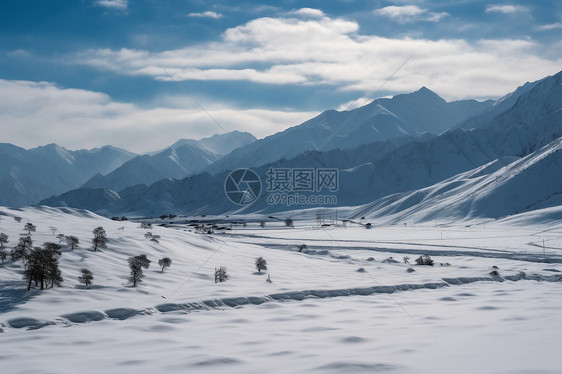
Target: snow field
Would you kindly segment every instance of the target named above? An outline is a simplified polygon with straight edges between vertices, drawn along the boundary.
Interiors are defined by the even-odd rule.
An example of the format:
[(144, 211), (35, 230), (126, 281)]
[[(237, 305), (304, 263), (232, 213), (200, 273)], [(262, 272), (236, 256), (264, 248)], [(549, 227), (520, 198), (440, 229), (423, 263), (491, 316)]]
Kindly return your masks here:
[[(262, 372), (364, 372), (433, 373), (438, 372), (485, 373), (558, 372), (560, 367), (556, 341), (562, 328), (560, 275), (562, 260), (562, 225), (533, 225), (520, 218), (517, 225), (499, 221), (447, 227), (431, 225), (383, 226), (367, 230), (361, 227), (314, 229), (315, 221), (296, 221), (295, 229), (272, 225), (261, 230), (256, 223), (224, 234), (200, 235), (178, 228), (152, 227), (152, 233), (162, 236), (158, 244), (146, 240), (137, 223), (112, 221), (84, 211), (40, 207), (17, 211), (0, 207), (0, 231), (9, 235), (12, 247), (27, 221), (37, 224), (37, 232), (32, 234), (34, 245), (56, 240), (48, 226), (80, 238), (80, 248), (71, 251), (65, 247), (60, 262), (64, 282), (61, 288), (27, 292), (21, 277), (21, 261), (13, 265), (10, 260), (0, 267), (0, 361), (8, 373), (147, 372), (257, 373)], [(129, 287), (127, 258), (144, 252), (152, 262), (140, 287)], [(107, 230), (108, 248), (98, 252), (89, 250), (93, 227), (102, 226)], [(411, 261), (428, 251), (436, 262), (434, 267), (402, 264), (402, 256), (409, 256)], [(257, 275), (253, 260), (260, 255), (266, 259), (273, 283), (265, 283), (266, 274)], [(81, 268), (89, 268), (95, 276), (92, 288), (87, 291), (77, 280)], [(230, 279), (224, 283), (213, 283), (214, 266), (226, 266)], [(531, 280), (519, 279), (512, 281), (489, 277), (495, 265), (502, 277), (516, 276), (523, 270)], [(172, 258), (172, 266), (161, 273), (156, 260), (165, 256)], [(307, 244), (307, 253), (297, 253), (299, 244)], [(382, 262), (391, 256), (399, 263)], [(12, 215), (23, 217), (19, 224)], [(406, 273), (410, 265), (417, 271)], [(543, 254), (542, 239), (547, 243)]]

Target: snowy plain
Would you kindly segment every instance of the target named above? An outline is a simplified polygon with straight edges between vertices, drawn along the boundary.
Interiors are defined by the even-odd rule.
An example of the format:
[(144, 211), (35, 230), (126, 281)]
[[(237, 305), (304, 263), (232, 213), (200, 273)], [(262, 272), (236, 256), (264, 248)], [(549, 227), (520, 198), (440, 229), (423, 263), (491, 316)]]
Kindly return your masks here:
[[(37, 225), (37, 231), (31, 234), (35, 246), (55, 240), (58, 233), (78, 236), (81, 248), (71, 250), (65, 246), (59, 263), (64, 279), (62, 288), (27, 291), (22, 276), (22, 263), (8, 260), (0, 266), (0, 361), (2, 373), (223, 373), (351, 373), (562, 373), (559, 338), (562, 332), (562, 223), (556, 220), (544, 221), (543, 216), (560, 216), (559, 208), (525, 214), (504, 220), (474, 221), (443, 225), (436, 221), (395, 225), (373, 223), (369, 231), (359, 222), (337, 227), (318, 227), (312, 212), (294, 218), (295, 228), (284, 227), (282, 222), (267, 221), (265, 228), (259, 227), (260, 216), (247, 217), (249, 225), (210, 235), (195, 233), (189, 225), (155, 226), (150, 230), (161, 237), (159, 244), (146, 239), (138, 222), (110, 220), (82, 210), (40, 207), (15, 210), (0, 207), (0, 231), (10, 235), (9, 248), (14, 246), (27, 221)], [(141, 285), (135, 289), (128, 284), (128, 257), (145, 253), (152, 262)], [(91, 248), (92, 228), (103, 225), (109, 239), (108, 248), (95, 252)], [(408, 256), (410, 262), (427, 253), (436, 261), (434, 267), (403, 263), (403, 257)], [(83, 267), (94, 273), (93, 287), (86, 289), (77, 279)], [(225, 266), (230, 277), (225, 283), (214, 283), (214, 267)], [(258, 274), (253, 263), (257, 256), (266, 258), (269, 270)], [(162, 272), (156, 260), (165, 256), (172, 258), (172, 266)], [(490, 275), (496, 265), (499, 276)], [(268, 273), (273, 283), (265, 282)], [(58, 228), (55, 235), (49, 226)]]

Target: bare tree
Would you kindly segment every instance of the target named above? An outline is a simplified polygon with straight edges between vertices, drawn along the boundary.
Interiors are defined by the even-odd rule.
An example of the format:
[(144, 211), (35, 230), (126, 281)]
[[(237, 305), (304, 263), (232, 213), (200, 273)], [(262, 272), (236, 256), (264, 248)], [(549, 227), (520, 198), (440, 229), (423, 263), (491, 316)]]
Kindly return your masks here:
[(410, 257), (406, 256), (403, 257), (404, 264), (408, 264), (409, 262)]
[(71, 236), (66, 236), (65, 239), (66, 243), (71, 247), (71, 250), (73, 250), (77, 247), (78, 247), (79, 242), (79, 238), (75, 236), (69, 235)]
[(267, 264), (266, 260), (262, 257), (258, 257), (255, 261), (255, 265), (259, 273), (261, 273), (262, 270), (267, 270)]
[(51, 229), (52, 235), (55, 235), (58, 230), (55, 226), (49, 226), (50, 231)]
[(107, 244), (106, 246), (107, 240), (106, 233), (103, 227), (98, 227), (93, 230), (94, 237), (92, 240), (92, 242), (94, 246), (94, 251), (98, 251), (97, 250), (98, 247), (103, 248), (107, 248)]
[(59, 239), (59, 244), (63, 244), (61, 243), (66, 240), (66, 236), (64, 234), (60, 233), (55, 237), (58, 239)]
[(170, 266), (172, 262), (171, 258), (165, 257), (159, 260), (158, 261), (158, 265), (162, 268), (161, 271), (163, 272), (165, 268), (170, 267)]
[(145, 222), (141, 222), (139, 226), (142, 229), (150, 229), (152, 228), (152, 224), (150, 223)]
[(33, 248), (33, 242), (30, 236), (25, 236), (27, 237), (20, 237), (18, 243), (12, 252), (11, 255), (13, 261), (16, 261), (22, 258), (25, 260)]
[(90, 270), (86, 269), (82, 269), (81, 272), (81, 276), (78, 277), (78, 281), (81, 283), (85, 284), (86, 288), (89, 289), (90, 285), (91, 285), (94, 278), (92, 273)]
[(36, 232), (36, 226), (34, 225), (30, 222), (29, 222), (24, 226), (24, 230), (28, 232), (28, 235), (31, 235), (31, 232)]
[(4, 233), (0, 233), (0, 248), (5, 248), (5, 246), (8, 242), (9, 236)]
[(52, 289), (55, 285), (60, 286), (63, 281), (63, 277), (59, 268), (60, 245), (53, 243), (45, 243), (43, 248), (39, 247), (35, 247), (27, 256), (27, 264), (24, 271), (23, 279), (27, 281), (28, 285), (27, 289), (30, 290), (33, 282), (42, 289), (49, 287), (49, 282)]
[(153, 232), (148, 232), (143, 236), (148, 239), (154, 242), (159, 243), (160, 235), (155, 235), (151, 233)]
[(147, 257), (145, 254), (142, 254), (137, 256), (131, 257), (128, 260), (129, 265), (130, 269), (130, 275), (129, 280), (135, 288), (137, 284), (141, 283), (144, 276), (142, 268), (146, 268), (146, 270), (149, 266), (151, 261)]
[(265, 221), (261, 221), (260, 224), (260, 226), (261, 228), (265, 228), (266, 224), (266, 222)]
[(215, 279), (215, 283), (222, 282), (226, 281), (227, 280), (229, 276), (228, 276), (226, 271), (226, 267), (220, 266), (222, 267), (216, 268), (215, 269), (215, 275), (214, 273)]

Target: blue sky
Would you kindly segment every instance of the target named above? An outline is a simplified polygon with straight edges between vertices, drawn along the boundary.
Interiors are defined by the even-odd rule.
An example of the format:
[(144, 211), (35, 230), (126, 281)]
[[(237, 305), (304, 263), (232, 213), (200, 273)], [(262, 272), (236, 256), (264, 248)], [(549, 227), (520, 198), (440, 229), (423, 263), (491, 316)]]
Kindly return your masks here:
[[(27, 148), (54, 142), (71, 149), (90, 148), (110, 143), (139, 153), (162, 148), (181, 138), (198, 138), (236, 129), (263, 137), (299, 123), (327, 109), (344, 109), (365, 103), (375, 97), (411, 92), (424, 85), (448, 100), (471, 98), (497, 98), (515, 89), (518, 85), (557, 73), (562, 67), (562, 6), (560, 1), (441, 1), (405, 0), (261, 1), (55, 0), (20, 0), (0, 2), (0, 119), (3, 129), (0, 142), (10, 142)], [(219, 127), (184, 90), (186, 90), (219, 122)]]

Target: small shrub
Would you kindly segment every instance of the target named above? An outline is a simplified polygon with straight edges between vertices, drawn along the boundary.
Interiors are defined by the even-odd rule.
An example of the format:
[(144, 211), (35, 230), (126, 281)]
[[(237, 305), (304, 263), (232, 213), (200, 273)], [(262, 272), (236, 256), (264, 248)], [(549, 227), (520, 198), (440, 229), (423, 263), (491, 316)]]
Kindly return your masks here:
[(81, 272), (81, 276), (78, 277), (78, 281), (86, 286), (86, 287), (88, 290), (90, 286), (92, 283), (93, 278), (94, 279), (93, 275), (91, 271), (87, 269), (82, 269)]
[(78, 246), (79, 242), (79, 238), (75, 236), (70, 235), (65, 237), (66, 242), (71, 248), (71, 250), (73, 250)]
[(215, 276), (215, 283), (222, 282), (226, 281), (227, 280), (229, 276), (227, 274), (226, 267), (221, 266), (221, 267), (215, 269), (214, 278)]
[(159, 260), (158, 259), (158, 264), (161, 268), (161, 272), (163, 272), (165, 268), (170, 267), (170, 266), (172, 262), (171, 258), (165, 257)]
[(403, 257), (404, 264), (409, 264), (409, 261), (410, 257), (406, 256)]
[(424, 256), (419, 256), (415, 261), (417, 265), (424, 265), (433, 266), (434, 264), (434, 262), (429, 255), (422, 255)]
[(160, 236), (158, 235), (153, 235), (152, 232), (148, 232), (143, 236), (148, 239), (154, 242), (159, 243)]
[(267, 270), (267, 264), (266, 260), (262, 257), (258, 257), (255, 261), (255, 265), (259, 273), (261, 273), (262, 270)]
[(36, 232), (36, 226), (34, 225), (30, 222), (29, 222), (24, 226), (24, 230), (27, 231), (28, 235), (31, 235), (31, 232)]
[(290, 218), (286, 218), (284, 222), (286, 227), (294, 227), (294, 221)]
[(409, 273), (416, 272), (414, 271), (416, 270), (411, 267), (409, 267), (406, 271)]

